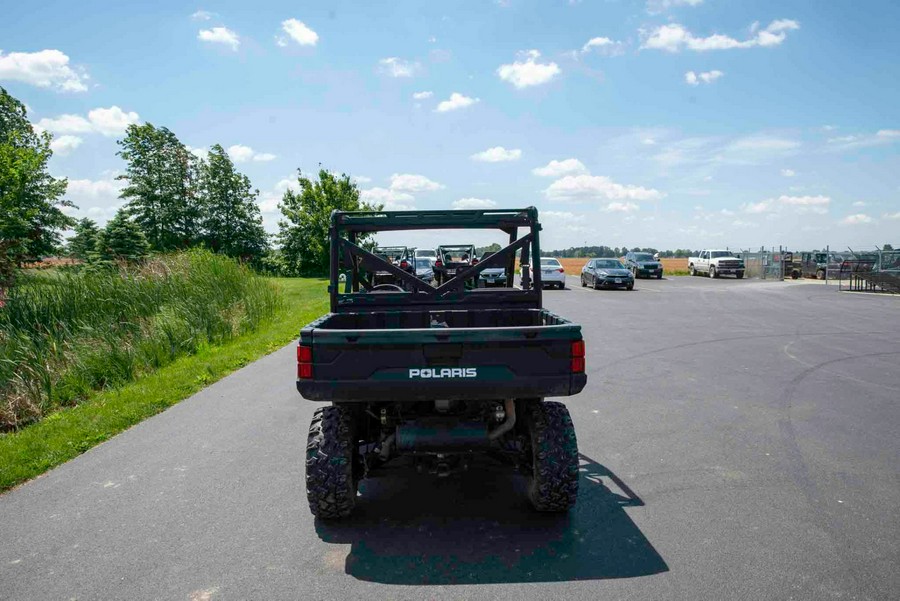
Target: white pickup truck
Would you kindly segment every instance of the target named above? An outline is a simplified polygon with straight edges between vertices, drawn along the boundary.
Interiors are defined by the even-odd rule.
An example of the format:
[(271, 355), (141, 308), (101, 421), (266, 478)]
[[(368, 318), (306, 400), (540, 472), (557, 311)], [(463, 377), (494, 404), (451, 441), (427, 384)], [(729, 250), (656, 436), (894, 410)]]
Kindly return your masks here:
[(745, 270), (745, 266), (743, 260), (737, 257), (730, 250), (703, 250), (696, 256), (690, 257), (688, 267), (691, 275), (700, 275), (704, 274), (716, 279), (721, 275), (733, 275), (739, 279), (743, 278)]

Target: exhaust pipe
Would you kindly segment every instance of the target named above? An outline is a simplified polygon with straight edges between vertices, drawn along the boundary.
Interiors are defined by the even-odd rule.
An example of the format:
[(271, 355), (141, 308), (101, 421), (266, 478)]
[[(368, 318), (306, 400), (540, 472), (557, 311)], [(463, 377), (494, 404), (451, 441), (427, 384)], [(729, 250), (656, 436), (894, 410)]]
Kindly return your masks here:
[(514, 399), (507, 399), (504, 404), (505, 404), (506, 419), (503, 423), (488, 434), (489, 440), (493, 441), (507, 433), (515, 426), (516, 420), (515, 404)]

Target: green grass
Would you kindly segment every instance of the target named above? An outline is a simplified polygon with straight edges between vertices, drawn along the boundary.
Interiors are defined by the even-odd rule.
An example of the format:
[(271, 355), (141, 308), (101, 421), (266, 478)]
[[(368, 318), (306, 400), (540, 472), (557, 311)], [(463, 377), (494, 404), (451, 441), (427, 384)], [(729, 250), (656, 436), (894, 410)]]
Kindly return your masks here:
[(255, 329), (276, 312), (282, 299), (277, 289), (233, 259), (200, 250), (158, 255), (136, 266), (96, 266), (27, 275), (10, 291), (0, 315), (0, 430), (16, 430), (47, 417), (60, 407), (71, 407), (90, 397), (95, 391), (116, 388), (168, 364), (179, 357), (196, 353), (204, 344), (216, 345)]
[(75, 407), (58, 410), (39, 421), (14, 432), (0, 433), (0, 492), (32, 478), (78, 455), (148, 417), (160, 412), (243, 366), (283, 346), (298, 336), (301, 327), (327, 311), (326, 281), (318, 279), (270, 279), (282, 291), (283, 301), (272, 317), (263, 320), (254, 331), (243, 333), (219, 345), (201, 344), (194, 354), (180, 357), (152, 372), (139, 376), (137, 380), (115, 388), (93, 393)]

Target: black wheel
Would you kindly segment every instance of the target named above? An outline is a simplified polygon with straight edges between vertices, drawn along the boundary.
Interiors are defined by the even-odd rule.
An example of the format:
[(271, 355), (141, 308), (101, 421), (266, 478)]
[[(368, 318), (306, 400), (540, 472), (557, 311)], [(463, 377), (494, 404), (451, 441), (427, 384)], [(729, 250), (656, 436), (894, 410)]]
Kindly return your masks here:
[(708, 277), (713, 278), (717, 278), (718, 276), (715, 266), (709, 265)]
[(311, 512), (316, 516), (323, 519), (333, 519), (347, 517), (354, 508), (357, 486), (354, 476), (354, 462), (356, 451), (355, 429), (353, 415), (349, 409), (339, 406), (330, 406), (316, 409), (309, 430), (306, 457), (306, 485), (308, 501)]
[(581, 279), (581, 285), (582, 287), (586, 287), (586, 284), (584, 276), (582, 274)]
[(662, 278), (662, 273), (658, 273), (656, 277), (657, 280), (658, 278), (658, 280)]
[(696, 274), (696, 273), (695, 269), (692, 263), (690, 266), (689, 264), (689, 275), (691, 276), (695, 276)]
[(634, 289), (634, 284), (631, 284), (626, 286), (626, 290), (630, 291)]
[(528, 488), (529, 499), (536, 510), (546, 512), (565, 512), (576, 504), (579, 481), (577, 439), (570, 415), (565, 405), (558, 402), (536, 402), (529, 405), (527, 422), (532, 458), (532, 473)]
[(592, 286), (594, 290), (598, 290), (600, 287), (600, 286), (596, 277), (597, 276), (594, 276)]
[(816, 271), (816, 278), (819, 280), (824, 280), (825, 278), (825, 270), (821, 269)]
[(743, 279), (744, 275), (744, 272), (737, 272), (736, 274), (736, 278), (739, 279)]
[(559, 282), (558, 287), (560, 290), (564, 290), (565, 288), (565, 283), (560, 283)]

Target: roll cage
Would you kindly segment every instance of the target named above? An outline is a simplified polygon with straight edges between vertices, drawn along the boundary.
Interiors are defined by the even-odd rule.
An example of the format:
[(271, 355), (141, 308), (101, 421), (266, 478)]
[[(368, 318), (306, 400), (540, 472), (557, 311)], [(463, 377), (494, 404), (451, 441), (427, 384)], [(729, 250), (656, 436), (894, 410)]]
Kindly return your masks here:
[[(395, 211), (332, 212), (330, 228), (330, 303), (332, 313), (372, 310), (448, 308), (453, 305), (461, 305), (467, 308), (542, 308), (541, 269), (531, 270), (529, 261), (540, 256), (538, 210), (532, 207), (522, 209), (496, 210)], [(436, 288), (359, 245), (360, 235), (378, 232), (430, 229), (496, 229), (508, 234), (509, 244), (476, 265), (460, 268), (455, 275)], [(476, 277), (486, 268), (501, 267), (514, 274), (517, 251), (522, 268), (521, 287), (513, 287), (512, 277), (506, 287), (486, 289), (466, 289), (465, 282)], [(365, 275), (387, 271), (401, 281), (406, 290), (376, 291)], [(339, 281), (342, 272), (346, 276), (344, 282)]]

